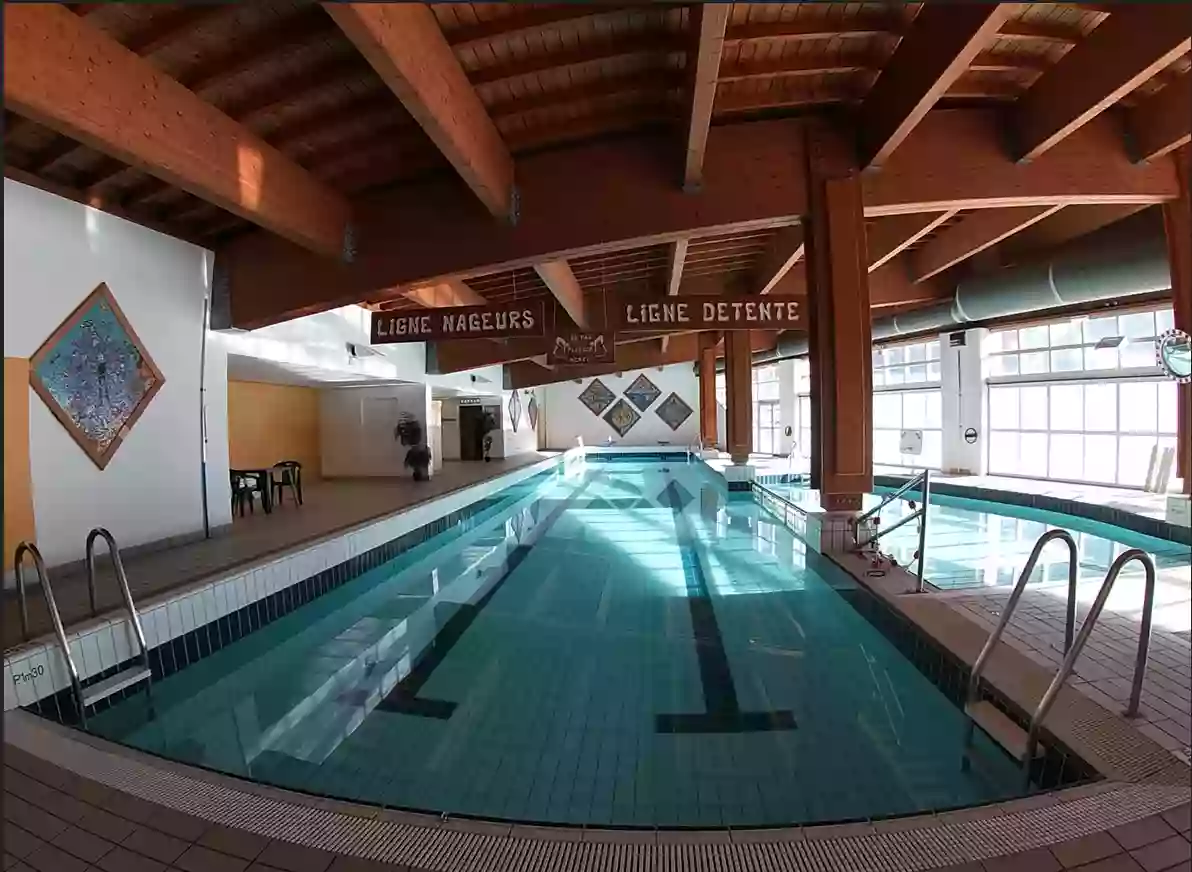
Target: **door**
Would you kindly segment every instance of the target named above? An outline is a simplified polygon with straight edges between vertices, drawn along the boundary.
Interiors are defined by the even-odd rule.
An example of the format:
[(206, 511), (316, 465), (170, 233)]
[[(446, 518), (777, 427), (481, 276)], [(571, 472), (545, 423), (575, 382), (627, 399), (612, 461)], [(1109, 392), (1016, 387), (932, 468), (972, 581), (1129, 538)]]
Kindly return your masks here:
[(483, 459), (484, 414), (483, 407), (475, 405), (459, 406), (460, 459), (464, 461), (477, 461)]

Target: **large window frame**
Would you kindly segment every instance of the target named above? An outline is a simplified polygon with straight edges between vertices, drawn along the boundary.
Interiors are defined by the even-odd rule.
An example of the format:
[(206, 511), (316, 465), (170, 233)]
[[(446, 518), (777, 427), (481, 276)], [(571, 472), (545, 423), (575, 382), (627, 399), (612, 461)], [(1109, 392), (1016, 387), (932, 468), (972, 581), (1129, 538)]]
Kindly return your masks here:
[(779, 402), (779, 367), (776, 363), (752, 367), (752, 397), (753, 453), (775, 455), (780, 453), (778, 449), (781, 443), (781, 418)]
[[(943, 429), (942, 425), (941, 346), (938, 338), (925, 341), (894, 343), (873, 348), (873, 463), (875, 467), (924, 468), (940, 469), (942, 462)], [(923, 451), (917, 455), (903, 454), (899, 449), (903, 430), (917, 430), (923, 432)]]

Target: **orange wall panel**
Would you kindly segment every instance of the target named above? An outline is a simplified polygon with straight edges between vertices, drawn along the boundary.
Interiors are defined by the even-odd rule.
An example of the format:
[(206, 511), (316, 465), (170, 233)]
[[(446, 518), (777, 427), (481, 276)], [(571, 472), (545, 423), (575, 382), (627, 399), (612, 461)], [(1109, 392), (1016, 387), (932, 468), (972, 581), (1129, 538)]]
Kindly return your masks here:
[(4, 516), (3, 565), (5, 570), (11, 569), (14, 551), (21, 540), (34, 541), (36, 536), (31, 481), (29, 429), (29, 363), (27, 359), (5, 357), (4, 362), (4, 468)]
[(319, 427), (319, 391), (313, 388), (228, 380), (228, 420), (229, 460), (231, 468), (264, 468), (282, 460), (297, 460), (303, 464), (304, 477), (320, 476), (321, 458)]

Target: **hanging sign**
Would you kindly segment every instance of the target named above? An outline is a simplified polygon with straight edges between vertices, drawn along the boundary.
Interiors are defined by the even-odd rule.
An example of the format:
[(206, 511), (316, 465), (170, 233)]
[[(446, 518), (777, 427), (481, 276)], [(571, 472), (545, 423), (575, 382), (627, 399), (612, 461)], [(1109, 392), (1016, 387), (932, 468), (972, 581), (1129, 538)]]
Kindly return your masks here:
[(614, 343), (613, 334), (576, 331), (557, 334), (553, 337), (550, 348), (547, 353), (548, 362), (554, 364), (612, 363), (614, 359)]
[(616, 297), (612, 319), (615, 332), (644, 332), (657, 333), (706, 330), (797, 329), (803, 326), (802, 316), (803, 298), (791, 296), (750, 296), (735, 295), (708, 297)]
[(539, 299), (488, 306), (449, 307), (396, 312), (373, 312), (371, 323), (371, 344), (378, 344), (459, 339), (542, 337), (545, 332), (545, 300)]

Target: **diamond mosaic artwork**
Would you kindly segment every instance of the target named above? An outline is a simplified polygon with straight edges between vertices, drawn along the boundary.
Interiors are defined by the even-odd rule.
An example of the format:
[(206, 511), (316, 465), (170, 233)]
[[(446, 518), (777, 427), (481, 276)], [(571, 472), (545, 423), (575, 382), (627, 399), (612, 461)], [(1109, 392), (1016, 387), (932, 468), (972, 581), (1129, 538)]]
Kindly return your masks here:
[(62, 323), (31, 358), (30, 383), (54, 415), (99, 468), (105, 468), (165, 380), (105, 284), (100, 284)]
[(676, 431), (693, 413), (692, 408), (673, 391), (658, 407), (654, 412), (669, 426), (672, 431)]
[(623, 399), (619, 399), (603, 418), (622, 438), (640, 419), (640, 415), (632, 406)]
[(595, 415), (600, 416), (615, 399), (615, 394), (598, 379), (593, 379), (580, 395), (579, 400)]
[(529, 422), (532, 429), (537, 430), (538, 420), (538, 405), (536, 401), (536, 397), (532, 393), (527, 408), (527, 413)]
[(519, 391), (514, 390), (511, 395), (508, 405), (508, 412), (513, 432), (516, 433), (520, 423), (522, 409), (521, 404)]
[(641, 411), (646, 411), (649, 407), (661, 394), (661, 390), (643, 374), (638, 376), (630, 386), (624, 392), (626, 397)]

